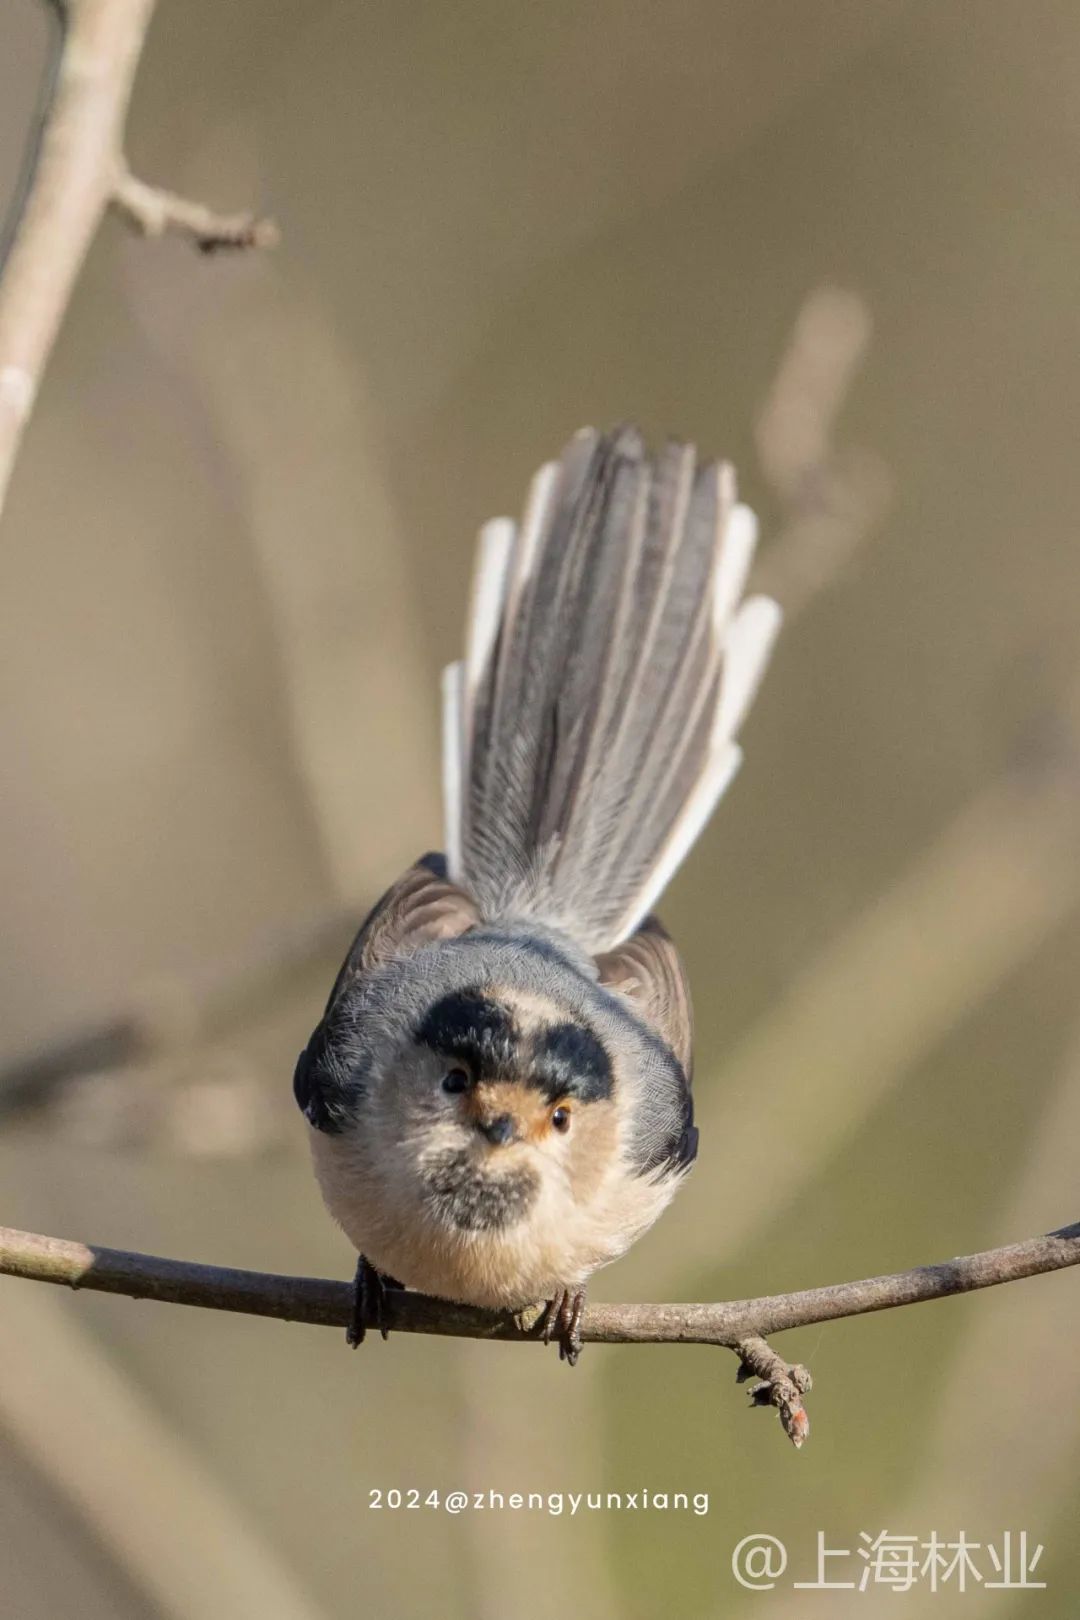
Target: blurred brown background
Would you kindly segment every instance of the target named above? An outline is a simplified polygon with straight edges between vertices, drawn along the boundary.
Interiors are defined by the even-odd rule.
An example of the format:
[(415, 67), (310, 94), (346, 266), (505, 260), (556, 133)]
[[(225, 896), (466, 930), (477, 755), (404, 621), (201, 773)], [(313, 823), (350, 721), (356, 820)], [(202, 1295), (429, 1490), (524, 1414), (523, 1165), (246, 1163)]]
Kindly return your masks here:
[[(439, 842), (436, 678), (457, 650), (474, 529), (518, 505), (529, 474), (580, 423), (633, 419), (735, 458), (793, 616), (748, 732), (745, 772), (671, 890), (663, 913), (688, 955), (698, 1011), (702, 1155), (691, 1183), (654, 1233), (595, 1286), (601, 1298), (724, 1298), (863, 1276), (1023, 1237), (1074, 1219), (1080, 1108), (1078, 729), (1080, 426), (1080, 12), (1062, 0), (675, 0), (659, 5), (164, 0), (138, 78), (128, 146), (140, 174), (227, 208), (253, 203), (277, 215), (285, 240), (274, 256), (200, 259), (184, 243), (144, 244), (107, 221), (84, 272), (23, 451), (2, 529), (0, 864), (6, 939), (0, 1050), (10, 1081), (0, 1152), (4, 1222), (64, 1236), (267, 1270), (349, 1275), (353, 1256), (320, 1208), (289, 1083), (354, 917), (413, 856)], [(601, 1616), (879, 1613), (1076, 1615), (1076, 1276), (1065, 1274), (931, 1307), (791, 1333), (776, 1346), (813, 1367), (812, 1440), (796, 1457), (770, 1415), (745, 1411), (730, 1354), (682, 1348), (588, 1349), (575, 1374), (533, 1350), (398, 1338), (351, 1355), (333, 1332), (3, 1283), (0, 1294), (0, 1613), (14, 1617)], [(882, 1529), (987, 1543), (1024, 1529), (1044, 1546), (1041, 1592), (810, 1593), (818, 1529), (837, 1548)], [(370, 1490), (708, 1491), (710, 1514), (370, 1512)], [(44, 62), (45, 20), (32, 0), (0, 4), (0, 188), (11, 191)], [(730, 1573), (731, 1547), (753, 1530), (784, 1539), (792, 1565), (771, 1595), (744, 1593)], [(116, 1039), (83, 1080), (43, 1081), (42, 1054), (110, 1026)]]

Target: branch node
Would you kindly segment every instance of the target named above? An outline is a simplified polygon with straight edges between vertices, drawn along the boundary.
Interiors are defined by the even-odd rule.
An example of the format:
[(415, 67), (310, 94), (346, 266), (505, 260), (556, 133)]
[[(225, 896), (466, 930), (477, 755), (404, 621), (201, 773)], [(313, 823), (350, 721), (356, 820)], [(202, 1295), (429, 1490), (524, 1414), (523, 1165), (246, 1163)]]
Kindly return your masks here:
[(741, 1362), (735, 1380), (741, 1384), (753, 1377), (761, 1379), (749, 1390), (751, 1406), (772, 1406), (776, 1408), (784, 1431), (798, 1450), (809, 1436), (810, 1423), (802, 1398), (813, 1386), (810, 1371), (802, 1364), (788, 1364), (762, 1338), (754, 1336), (741, 1340), (733, 1347)]

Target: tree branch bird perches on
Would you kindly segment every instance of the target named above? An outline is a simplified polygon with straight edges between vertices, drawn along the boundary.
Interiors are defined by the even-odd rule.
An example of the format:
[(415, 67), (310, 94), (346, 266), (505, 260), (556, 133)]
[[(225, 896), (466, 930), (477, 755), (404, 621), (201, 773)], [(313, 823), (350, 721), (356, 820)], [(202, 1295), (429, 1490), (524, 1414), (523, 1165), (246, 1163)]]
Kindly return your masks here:
[[(789, 1329), (964, 1293), (1080, 1264), (1080, 1221), (1026, 1241), (901, 1272), (785, 1294), (716, 1303), (588, 1304), (581, 1323), (582, 1341), (600, 1343), (687, 1343), (715, 1345), (732, 1350), (739, 1358), (738, 1380), (759, 1379), (751, 1390), (751, 1404), (775, 1406), (787, 1435), (798, 1448), (809, 1434), (809, 1424), (802, 1398), (810, 1386), (809, 1374), (803, 1366), (787, 1364), (765, 1341), (768, 1336)], [(351, 1283), (223, 1268), (89, 1245), (0, 1227), (0, 1274), (117, 1294), (339, 1328), (350, 1325), (356, 1297)], [(544, 1304), (517, 1313), (485, 1311), (402, 1290), (389, 1290), (382, 1303), (383, 1325), (391, 1331), (513, 1342), (537, 1342), (543, 1335)]]

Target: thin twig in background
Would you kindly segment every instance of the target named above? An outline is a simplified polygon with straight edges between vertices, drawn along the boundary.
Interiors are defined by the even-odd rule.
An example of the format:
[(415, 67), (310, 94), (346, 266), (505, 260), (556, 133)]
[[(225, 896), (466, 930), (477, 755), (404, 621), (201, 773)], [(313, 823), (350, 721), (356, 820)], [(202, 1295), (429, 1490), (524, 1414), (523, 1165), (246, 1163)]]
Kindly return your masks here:
[[(751, 1373), (764, 1374), (766, 1384), (777, 1379), (776, 1367), (760, 1341), (772, 1334), (798, 1327), (960, 1294), (1080, 1264), (1080, 1222), (1030, 1240), (897, 1273), (792, 1293), (719, 1303), (689, 1304), (596, 1304), (588, 1306), (581, 1325), (582, 1340), (597, 1343), (693, 1343), (732, 1348)], [(318, 1325), (348, 1326), (354, 1310), (353, 1286), (343, 1282), (235, 1270), (104, 1248), (0, 1227), (0, 1273), (55, 1284)], [(516, 1313), (483, 1311), (404, 1290), (387, 1291), (381, 1324), (393, 1331), (511, 1342), (536, 1342), (546, 1308), (541, 1304)], [(777, 1404), (783, 1419), (794, 1403), (795, 1423), (785, 1425), (797, 1445), (806, 1435), (805, 1415), (785, 1387), (766, 1395), (761, 1387), (751, 1392), (755, 1404)], [(804, 1369), (781, 1364), (799, 1396), (808, 1386)]]
[(220, 214), (204, 205), (142, 181), (132, 174), (121, 157), (117, 165), (110, 205), (121, 217), (146, 236), (155, 237), (170, 233), (188, 237), (203, 254), (231, 249), (268, 248), (279, 244), (280, 234), (274, 221), (246, 212), (229, 215)]
[(271, 222), (220, 215), (134, 180), (123, 156), (124, 126), (135, 74), (156, 0), (66, 0), (49, 103), (43, 112), (33, 173), (26, 188), (0, 285), (0, 507), (1, 511), (18, 451), (53, 346), (90, 244), (107, 208), (112, 206), (152, 235), (169, 228), (189, 235), (201, 249), (271, 245), (277, 233)]
[(755, 586), (778, 598), (789, 622), (847, 567), (857, 549), (882, 519), (889, 501), (891, 481), (882, 457), (861, 447), (833, 448), (833, 432), (868, 348), (872, 325), (868, 308), (854, 292), (824, 285), (806, 298), (755, 428), (759, 464), (777, 500), (781, 518), (780, 532), (772, 539), (755, 574)]

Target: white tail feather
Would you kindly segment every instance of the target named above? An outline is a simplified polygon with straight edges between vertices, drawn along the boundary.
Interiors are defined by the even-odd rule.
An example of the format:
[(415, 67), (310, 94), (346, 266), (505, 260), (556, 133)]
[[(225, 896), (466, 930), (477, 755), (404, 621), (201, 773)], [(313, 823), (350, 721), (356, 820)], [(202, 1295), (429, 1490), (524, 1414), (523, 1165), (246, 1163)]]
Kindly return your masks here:
[(471, 600), (469, 609), (465, 671), (465, 706), (467, 714), (471, 712), (479, 685), (496, 640), (503, 610), (508, 575), (517, 527), (510, 518), (496, 518), (485, 524), (479, 532)]
[(718, 640), (723, 640), (731, 616), (743, 594), (756, 548), (758, 533), (758, 526), (755, 514), (747, 505), (739, 503), (733, 506), (723, 531), (715, 576), (713, 605), (714, 617), (714, 630)]
[(670, 881), (700, 834), (718, 802), (732, 782), (742, 763), (742, 751), (737, 744), (729, 742), (710, 754), (706, 767), (687, 800), (644, 886), (636, 896), (634, 906), (618, 926), (617, 939), (624, 939), (644, 920)]
[[(558, 463), (553, 462), (542, 465), (531, 481), (521, 524), (516, 531), (501, 594), (503, 624), (514, 625), (520, 611), (524, 594), (534, 569), (541, 536), (545, 533), (553, 513), (560, 469)], [(510, 653), (510, 640), (508, 636), (500, 650), (498, 667), (492, 685), (491, 702), (497, 712), (501, 700)], [(471, 736), (467, 736), (463, 772), (468, 778), (472, 769)], [(467, 630), (467, 637), (472, 634), (470, 626)]]
[[(531, 576), (535, 564), (540, 538), (550, 522), (557, 492), (560, 468), (558, 462), (549, 462), (540, 468), (531, 480), (514, 556), (511, 589), (518, 597)], [(507, 606), (513, 608), (517, 604), (512, 600)]]
[(442, 770), (445, 850), (448, 873), (452, 881), (460, 882), (462, 873), (462, 813), (464, 748), (464, 665), (459, 661), (445, 667), (442, 673)]
[(758, 596), (745, 600), (730, 624), (724, 646), (724, 663), (714, 736), (714, 743), (728, 742), (736, 736), (756, 695), (781, 623), (781, 609), (770, 597)]

